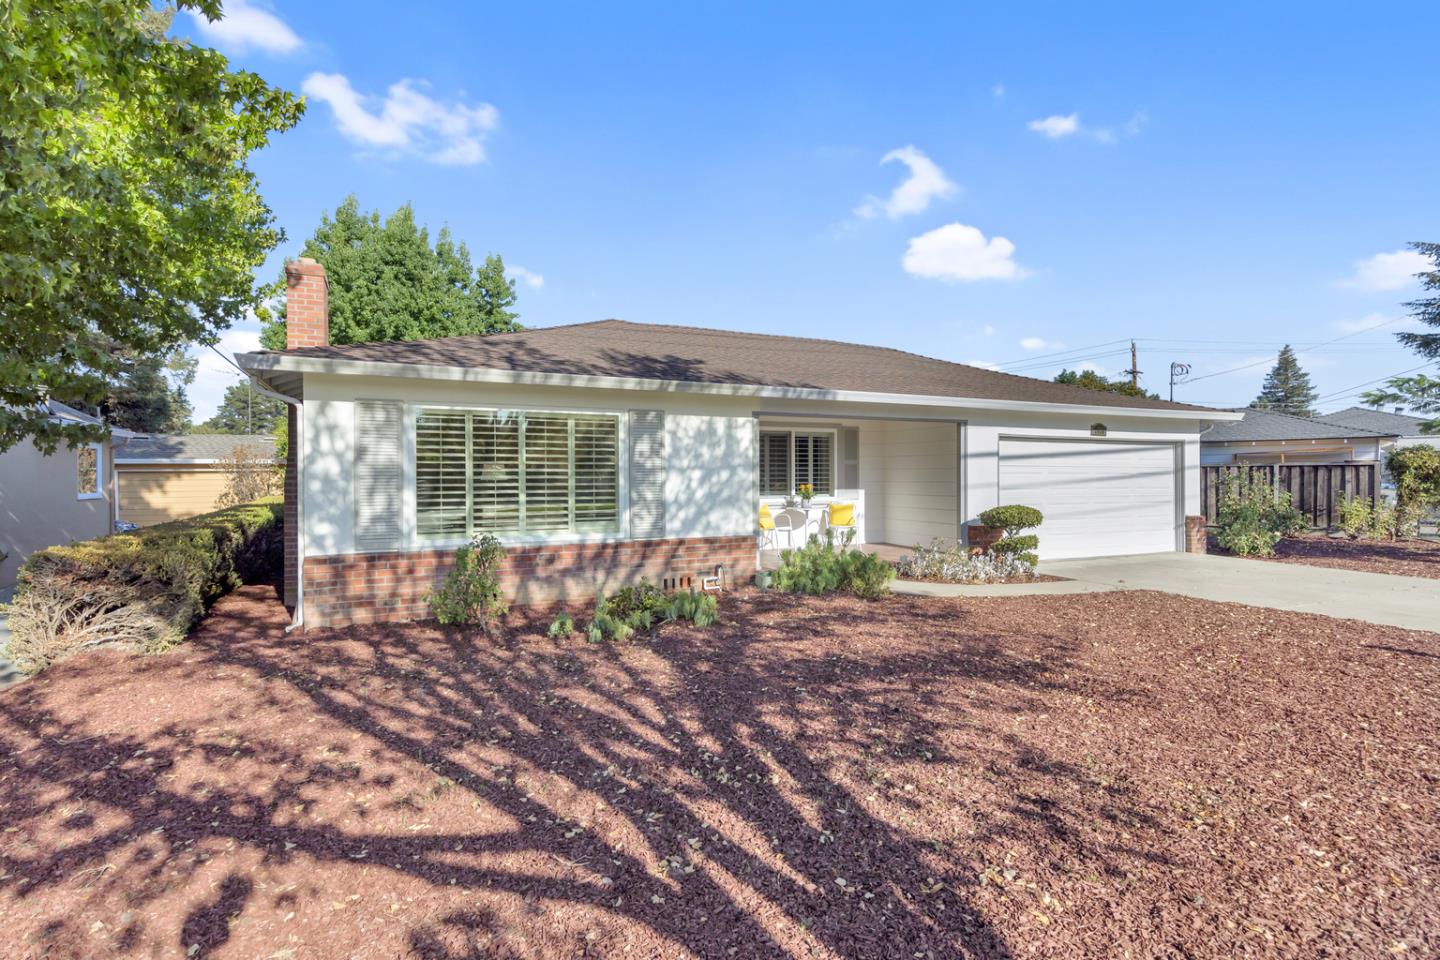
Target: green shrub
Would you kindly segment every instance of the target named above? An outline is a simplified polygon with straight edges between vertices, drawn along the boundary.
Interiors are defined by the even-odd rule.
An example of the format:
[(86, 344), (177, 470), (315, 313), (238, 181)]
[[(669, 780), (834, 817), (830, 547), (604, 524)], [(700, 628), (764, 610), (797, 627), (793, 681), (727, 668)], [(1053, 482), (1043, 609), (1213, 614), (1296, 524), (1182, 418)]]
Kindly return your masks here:
[(568, 638), (575, 633), (575, 625), (572, 617), (567, 611), (561, 611), (547, 628), (547, 636), (554, 639)]
[(1383, 501), (1373, 503), (1368, 497), (1348, 496), (1341, 502), (1339, 510), (1339, 526), (1342, 532), (1351, 539), (1393, 539), (1406, 535), (1400, 514), (1393, 505)]
[(1396, 484), (1397, 496), (1395, 525), (1400, 536), (1413, 536), (1422, 517), (1440, 506), (1440, 449), (1428, 444), (1395, 448), (1386, 456), (1385, 467)]
[(1275, 545), (1284, 537), (1296, 535), (1309, 527), (1303, 513), (1294, 507), (1287, 492), (1277, 491), (1265, 473), (1243, 469), (1239, 472), (1226, 474), (1221, 481), (1217, 510), (1217, 542), (1225, 549), (1237, 555), (1273, 556)]
[(889, 593), (888, 583), (896, 576), (894, 567), (878, 557), (858, 550), (852, 551), (843, 548), (851, 541), (848, 537), (838, 548), (831, 536), (823, 540), (813, 535), (806, 546), (798, 550), (783, 550), (780, 567), (773, 573), (772, 584), (778, 591), (811, 595), (820, 595), (841, 591), (849, 592), (863, 599), (877, 599)]
[(494, 535), (486, 534), (476, 538), (456, 551), (455, 561), (440, 588), (427, 596), (427, 602), (436, 619), (447, 625), (473, 624), (486, 625), (506, 612), (507, 608), (498, 579), (498, 570), (506, 555), (501, 543)]
[(278, 574), (282, 563), (282, 506), (273, 498), (178, 521), (38, 551), (30, 555), (19, 572), (16, 596), (9, 610), (11, 634), (7, 655), (25, 672), (34, 673), (70, 654), (99, 645), (116, 645), (142, 652), (162, 651), (182, 639), (214, 600), (243, 582), (264, 580)]
[(623, 588), (608, 598), (602, 595), (597, 596), (594, 611), (586, 630), (587, 639), (594, 644), (605, 640), (624, 641), (637, 632), (649, 631), (657, 622), (689, 621), (698, 627), (708, 627), (718, 620), (718, 601), (714, 595), (691, 590), (669, 595), (643, 579), (639, 584)]
[(1001, 505), (982, 512), (978, 517), (981, 523), (990, 527), (1005, 530), (1008, 536), (1014, 536), (1019, 530), (1039, 527), (1043, 521), (1043, 513), (1036, 508), (1022, 505)]
[(1005, 530), (1005, 536), (990, 547), (992, 552), (1012, 557), (1029, 568), (1033, 568), (1038, 562), (1039, 537), (1033, 534), (1021, 535), (1019, 531), (1040, 526), (1043, 521), (1043, 513), (1035, 508), (1022, 505), (1001, 505), (982, 512), (978, 518), (984, 526)]

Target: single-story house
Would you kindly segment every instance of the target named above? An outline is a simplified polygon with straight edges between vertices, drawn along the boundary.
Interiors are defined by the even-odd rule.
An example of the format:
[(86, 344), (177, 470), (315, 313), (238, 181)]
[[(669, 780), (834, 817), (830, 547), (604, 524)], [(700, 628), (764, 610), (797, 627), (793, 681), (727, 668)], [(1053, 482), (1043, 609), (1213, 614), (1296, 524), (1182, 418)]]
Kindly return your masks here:
[[(0, 562), (0, 589), (14, 586), (19, 567), (32, 552), (48, 547), (105, 535), (112, 530), (111, 500), (113, 461), (110, 441), (69, 448), (62, 444), (54, 453), (46, 455), (30, 441), (23, 441), (0, 454), (0, 552), (5, 555)], [(53, 400), (46, 404), (46, 411), (53, 422), (99, 424), (97, 418)]]
[(468, 537), (493, 531), (510, 550), (501, 580), (513, 603), (584, 598), (644, 576), (658, 583), (745, 582), (756, 572), (762, 507), (812, 483), (818, 503), (854, 504), (856, 536), (867, 543), (907, 546), (937, 538), (961, 542), (977, 513), (1001, 503), (1024, 503), (1042, 509), (1041, 557), (1058, 558), (1184, 550), (1201, 540), (1199, 510), (1200, 432), (1210, 422), (1241, 419), (1237, 413), (1100, 392), (951, 363), (891, 349), (823, 340), (609, 320), (496, 335), (337, 346), (328, 344), (327, 283), (322, 265), (303, 259), (287, 265), (287, 348), (236, 357), (259, 387), (291, 402), (286, 487), (286, 597), (305, 625), (426, 617), (425, 597)]
[(196, 516), (219, 508), (218, 498), (225, 491), (230, 475), (226, 462), (238, 449), (246, 450), (250, 458), (276, 464), (275, 440), (272, 436), (209, 434), (183, 435), (138, 434), (115, 441), (114, 457), (116, 520), (146, 526)]
[(1383, 454), (1397, 439), (1395, 434), (1328, 422), (1321, 418), (1307, 418), (1268, 410), (1244, 409), (1242, 419), (1212, 425), (1201, 434), (1200, 452), (1203, 465), (1338, 463), (1371, 462), (1383, 459)]
[(1395, 436), (1394, 447), (1404, 447), (1423, 444), (1440, 446), (1440, 434), (1424, 434), (1421, 429), (1428, 419), (1405, 414), (1362, 407), (1350, 407), (1344, 410), (1318, 416), (1319, 421), (1348, 428), (1358, 428)]

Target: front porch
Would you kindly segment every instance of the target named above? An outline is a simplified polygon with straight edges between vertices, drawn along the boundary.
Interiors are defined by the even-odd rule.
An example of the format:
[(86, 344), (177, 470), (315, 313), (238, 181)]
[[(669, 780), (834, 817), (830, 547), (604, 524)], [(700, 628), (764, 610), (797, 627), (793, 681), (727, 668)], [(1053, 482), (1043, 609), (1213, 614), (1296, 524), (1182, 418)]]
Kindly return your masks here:
[[(838, 536), (851, 535), (853, 546), (895, 561), (915, 543), (927, 544), (936, 538), (953, 542), (960, 537), (963, 519), (960, 472), (961, 430), (955, 420), (821, 419), (760, 416), (756, 487), (761, 520), (757, 544), (762, 569), (775, 569), (783, 549), (798, 548), (833, 526)], [(800, 502), (801, 492), (813, 495), (807, 505)]]

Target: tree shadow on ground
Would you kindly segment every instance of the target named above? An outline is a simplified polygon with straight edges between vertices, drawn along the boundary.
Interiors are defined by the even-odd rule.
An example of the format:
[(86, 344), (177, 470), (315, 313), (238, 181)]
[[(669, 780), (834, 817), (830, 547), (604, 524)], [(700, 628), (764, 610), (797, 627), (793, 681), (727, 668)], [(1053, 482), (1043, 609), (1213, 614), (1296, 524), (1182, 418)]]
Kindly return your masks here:
[[(0, 760), (14, 768), (0, 788), (12, 824), (60, 823), (58, 829), (0, 854), (0, 870), (18, 901), (74, 888), (86, 870), (85, 897), (122, 899), (133, 911), (185, 897), (180, 932), (141, 917), (122, 927), (113, 944), (214, 952), (244, 936), (235, 919), (330, 900), (335, 877), (364, 876), (354, 898), (366, 905), (383, 889), (405, 927), (403, 950), (427, 958), (575, 955), (824, 956), (1014, 956), (1016, 949), (973, 902), (980, 885), (1005, 882), (1004, 865), (983, 858), (1009, 835), (1039, 831), (1097, 872), (1120, 871), (1113, 859), (1153, 856), (1084, 828), (1097, 820), (1133, 829), (1151, 823), (1125, 788), (1035, 748), (1017, 723), (1072, 685), (1071, 640), (1041, 637), (1020, 653), (946, 606), (899, 599), (877, 604), (764, 596), (727, 602), (721, 624), (705, 631), (668, 625), (646, 644), (591, 646), (522, 627), (495, 637), (425, 625), (384, 625), (287, 637), (279, 604), (249, 588), (203, 624), (185, 655), (142, 663), (136, 692), (217, 683), (226, 693), (190, 716), (129, 733), (98, 733), (36, 694), (0, 700)], [(59, 915), (39, 939), (52, 950), (87, 944), (75, 918)], [(103, 695), (114, 660), (66, 676), (78, 694)], [(212, 860), (227, 854), (277, 879), (257, 884), (232, 863), (219, 875)], [(333, 926), (336, 955), (361, 934)]]

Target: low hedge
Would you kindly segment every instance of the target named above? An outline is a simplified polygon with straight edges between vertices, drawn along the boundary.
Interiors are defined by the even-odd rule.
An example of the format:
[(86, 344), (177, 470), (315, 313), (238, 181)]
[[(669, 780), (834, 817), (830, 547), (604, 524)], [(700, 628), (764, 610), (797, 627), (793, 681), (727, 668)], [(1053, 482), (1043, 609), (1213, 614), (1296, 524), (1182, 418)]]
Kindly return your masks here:
[(11, 637), (7, 655), (25, 672), (34, 673), (68, 655), (99, 645), (117, 645), (143, 652), (159, 651), (180, 642), (214, 600), (243, 582), (264, 578), (279, 568), (283, 552), (281, 499), (270, 498), (179, 521), (50, 548), (32, 554), (20, 569), (15, 599), (9, 609)]

